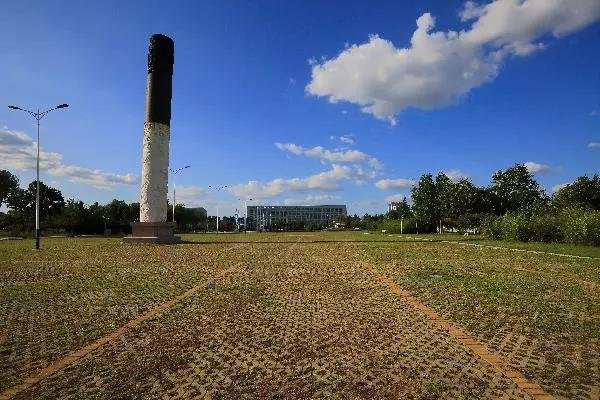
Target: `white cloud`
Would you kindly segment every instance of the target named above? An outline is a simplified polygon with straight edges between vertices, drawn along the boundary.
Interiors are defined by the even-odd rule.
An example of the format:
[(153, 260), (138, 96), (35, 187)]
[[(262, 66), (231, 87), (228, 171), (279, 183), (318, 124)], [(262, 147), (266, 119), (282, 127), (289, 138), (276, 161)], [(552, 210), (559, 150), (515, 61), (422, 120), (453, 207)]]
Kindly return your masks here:
[(355, 142), (352, 138), (348, 136), (343, 135), (339, 137), (339, 140), (343, 143), (350, 145), (354, 145), (355, 143)]
[(386, 202), (390, 203), (391, 202), (402, 202), (406, 197), (405, 195), (401, 194), (396, 194), (392, 195), (385, 197)]
[(359, 166), (350, 167), (345, 165), (332, 164), (330, 170), (326, 171), (303, 178), (293, 178), (289, 179), (279, 178), (274, 179), (266, 183), (262, 183), (258, 181), (250, 181), (245, 184), (240, 184), (232, 186), (229, 191), (237, 196), (243, 197), (260, 198), (272, 198), (280, 195), (286, 192), (301, 192), (310, 190), (331, 191), (340, 190), (342, 181), (351, 180), (358, 184), (362, 184), (365, 180), (374, 178), (374, 172), (363, 171)]
[(380, 180), (374, 185), (378, 188), (382, 190), (391, 189), (400, 189), (411, 188), (416, 186), (417, 182), (413, 180), (400, 178), (401, 179), (386, 179)]
[(375, 35), (370, 36), (368, 42), (347, 47), (337, 56), (322, 62), (312, 59), (312, 78), (305, 90), (312, 95), (328, 98), (330, 102), (345, 101), (360, 105), (362, 111), (394, 124), (396, 115), (408, 107), (430, 109), (451, 104), (471, 90), (497, 77), (502, 61), (509, 56), (525, 56), (545, 47), (539, 40), (550, 34), (557, 38), (583, 28), (600, 18), (600, 0), (496, 0), (484, 5), (467, 2), (460, 15), (463, 21), (473, 21), (469, 29), (459, 31), (433, 31), (435, 21), (431, 14), (425, 13), (416, 20), (417, 27), (412, 36), (409, 48), (396, 48), (392, 42)]
[(352, 138), (353, 135), (343, 135), (339, 136), (331, 135), (329, 138), (332, 140), (338, 140), (343, 143), (349, 145), (353, 145), (356, 143), (355, 142)]
[(276, 147), (281, 150), (290, 152), (296, 155), (303, 155), (307, 157), (316, 158), (324, 162), (347, 163), (367, 162), (372, 168), (381, 168), (381, 163), (376, 158), (358, 150), (352, 149), (340, 149), (330, 150), (320, 146), (310, 148), (306, 148), (292, 143), (275, 143)]
[(448, 170), (442, 172), (453, 181), (456, 182), (460, 181), (461, 179), (465, 179), (469, 177), (468, 175), (460, 170), (456, 169), (452, 169)]
[(366, 181), (374, 178), (378, 175), (375, 171), (371, 171), (365, 170), (359, 165), (354, 165), (354, 175), (353, 179), (355, 179), (356, 183), (360, 185), (364, 184)]
[(571, 183), (569, 182), (565, 182), (567, 183), (563, 183), (555, 185), (552, 188), (552, 192), (555, 193), (559, 191), (561, 189), (565, 187)]
[(524, 163), (524, 165), (530, 173), (544, 173), (552, 171), (552, 168), (549, 166), (544, 164), (538, 163), (531, 161), (529, 161)]
[[(196, 207), (205, 206), (208, 197), (206, 191), (201, 187), (193, 185), (178, 185), (176, 188), (176, 200), (175, 198), (177, 204), (183, 204), (187, 207)], [(172, 197), (173, 193), (171, 189), (169, 193), (169, 200), (172, 201)]]
[[(138, 179), (135, 175), (131, 174), (120, 175), (95, 169), (91, 169), (83, 167), (70, 165), (65, 165), (62, 160), (62, 155), (58, 153), (45, 151), (40, 148), (40, 169), (45, 170), (55, 176), (66, 176), (71, 182), (89, 185), (102, 189), (109, 189), (116, 185), (129, 185), (138, 183)], [(2, 129), (0, 132), (0, 168), (19, 170), (30, 170), (36, 168), (37, 147), (35, 141), (25, 133)]]
[(296, 155), (302, 155), (305, 149), (302, 147), (295, 144), (289, 143), (280, 143), (278, 142), (274, 145), (279, 149), (284, 151), (288, 151)]
[(124, 185), (130, 185), (138, 183), (138, 178), (132, 174), (120, 175), (95, 169), (95, 170), (84, 167), (61, 165), (54, 168), (49, 169), (49, 173), (56, 176), (67, 176), (71, 182), (85, 184), (93, 186), (97, 188), (108, 189), (115, 185), (121, 184)]
[(589, 148), (600, 148), (600, 142), (591, 142), (586, 146)]
[(322, 195), (309, 195), (304, 198), (300, 199), (296, 198), (288, 198), (284, 200), (284, 205), (308, 205), (327, 204), (331, 204), (340, 200), (342, 196), (331, 195), (326, 194)]

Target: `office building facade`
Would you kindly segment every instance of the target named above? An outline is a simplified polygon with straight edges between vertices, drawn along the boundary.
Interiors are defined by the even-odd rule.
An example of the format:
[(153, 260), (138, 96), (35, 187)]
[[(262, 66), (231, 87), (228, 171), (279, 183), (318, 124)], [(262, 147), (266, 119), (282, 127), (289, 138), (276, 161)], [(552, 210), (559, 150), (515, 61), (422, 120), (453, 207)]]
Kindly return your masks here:
[(247, 206), (247, 219), (248, 229), (261, 230), (286, 229), (314, 228), (326, 226), (339, 218), (347, 216), (347, 210), (345, 205), (323, 205), (301, 206), (280, 206), (258, 205)]

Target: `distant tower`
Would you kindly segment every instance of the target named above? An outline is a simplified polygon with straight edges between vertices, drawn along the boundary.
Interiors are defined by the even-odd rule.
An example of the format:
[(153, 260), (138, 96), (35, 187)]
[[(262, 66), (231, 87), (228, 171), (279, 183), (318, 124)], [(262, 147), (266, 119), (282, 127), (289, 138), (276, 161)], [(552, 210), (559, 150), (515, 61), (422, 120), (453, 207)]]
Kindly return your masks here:
[(393, 211), (397, 211), (400, 209), (401, 203), (402, 202), (389, 202), (388, 205), (388, 213)]

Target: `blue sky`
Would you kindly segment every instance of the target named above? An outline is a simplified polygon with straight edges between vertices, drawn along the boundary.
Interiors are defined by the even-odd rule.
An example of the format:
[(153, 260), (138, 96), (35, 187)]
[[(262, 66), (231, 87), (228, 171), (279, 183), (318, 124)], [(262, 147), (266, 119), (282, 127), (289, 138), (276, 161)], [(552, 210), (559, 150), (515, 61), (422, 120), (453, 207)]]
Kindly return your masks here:
[[(217, 204), (228, 214), (241, 203), (238, 198), (252, 197), (269, 204), (318, 203), (346, 203), (351, 213), (384, 212), (387, 199), (410, 193), (410, 185), (423, 173), (445, 171), (487, 186), (492, 172), (526, 161), (547, 191), (580, 175), (600, 172), (600, 5), (595, 0), (499, 0), (479, 3), (459, 1), (327, 2), (314, 1), (212, 2), (67, 2), (56, 4), (39, 1), (4, 3), (0, 15), (0, 103), (33, 109), (68, 102), (72, 107), (51, 113), (42, 121), (43, 179), (61, 189), (65, 195), (87, 201), (138, 200), (148, 38), (154, 33), (165, 33), (176, 41), (170, 166), (193, 165), (175, 178), (183, 202), (190, 206), (204, 205), (212, 215)], [(0, 106), (0, 166), (17, 174), (23, 183), (35, 179), (31, 155), (36, 130), (32, 118)], [(231, 191), (211, 192), (208, 185), (230, 185)]]

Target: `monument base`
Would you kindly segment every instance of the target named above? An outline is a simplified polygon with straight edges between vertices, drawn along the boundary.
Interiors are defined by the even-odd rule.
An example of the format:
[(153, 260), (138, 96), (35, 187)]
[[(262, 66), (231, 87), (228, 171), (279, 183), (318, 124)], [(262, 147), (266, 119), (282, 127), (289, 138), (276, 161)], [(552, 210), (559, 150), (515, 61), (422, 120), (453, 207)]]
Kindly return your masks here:
[(125, 243), (140, 244), (168, 244), (181, 243), (181, 238), (173, 234), (175, 223), (167, 222), (135, 222), (131, 224), (132, 228), (132, 235), (127, 236), (123, 239)]

